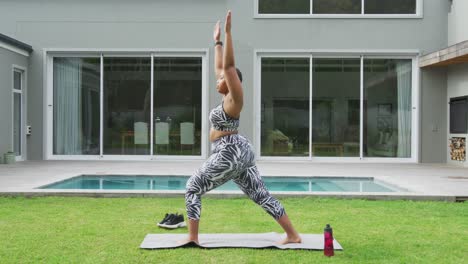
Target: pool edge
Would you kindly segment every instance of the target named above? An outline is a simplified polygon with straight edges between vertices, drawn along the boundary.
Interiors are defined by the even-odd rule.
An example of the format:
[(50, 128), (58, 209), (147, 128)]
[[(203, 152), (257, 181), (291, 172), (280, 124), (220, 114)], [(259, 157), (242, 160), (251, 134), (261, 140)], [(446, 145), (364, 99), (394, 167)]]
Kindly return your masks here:
[[(159, 191), (139, 191), (141, 192), (129, 191), (125, 192), (119, 191), (101, 191), (63, 190), (49, 190), (43, 189), (39, 191), (22, 190), (16, 191), (8, 191), (0, 192), (0, 197), (43, 197), (50, 196), (73, 197), (115, 198), (124, 198), (135, 197), (146, 198), (157, 197), (161, 198), (165, 197), (184, 198), (184, 191), (178, 191), (167, 192)], [(402, 200), (425, 201), (440, 201), (455, 202), (460, 201), (459, 196), (449, 195), (432, 195), (416, 193), (342, 193), (338, 192), (322, 193), (306, 193), (280, 192), (271, 192), (273, 196), (280, 198), (296, 198), (305, 197), (326, 198), (349, 199), (380, 200)], [(247, 198), (247, 196), (241, 192), (234, 191), (230, 192), (222, 191), (224, 192), (215, 192), (207, 193), (203, 196), (214, 198)]]

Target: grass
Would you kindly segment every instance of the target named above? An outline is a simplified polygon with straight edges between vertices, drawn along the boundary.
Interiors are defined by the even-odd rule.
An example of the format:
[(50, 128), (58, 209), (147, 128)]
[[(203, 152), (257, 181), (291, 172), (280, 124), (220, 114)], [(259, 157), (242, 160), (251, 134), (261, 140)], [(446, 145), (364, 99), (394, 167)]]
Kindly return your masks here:
[[(224, 263), (313, 263), (317, 262), (344, 263), (468, 263), (468, 203), (393, 201), (377, 201), (301, 198), (281, 199), (291, 219), (301, 233), (322, 233), (326, 223), (331, 223), (336, 238), (346, 250), (335, 253), (335, 257), (326, 259), (320, 251), (290, 250), (286, 251), (267, 249), (215, 249), (207, 250), (194, 248), (165, 250), (143, 250), (138, 247), (147, 233), (186, 233), (186, 229), (169, 231), (158, 229), (155, 224), (167, 212), (185, 212), (183, 198), (100, 198), (45, 197), (39, 198), (9, 197), (0, 199), (0, 263)], [(281, 228), (262, 209), (246, 199), (220, 199), (204, 198), (200, 233), (281, 232)]]

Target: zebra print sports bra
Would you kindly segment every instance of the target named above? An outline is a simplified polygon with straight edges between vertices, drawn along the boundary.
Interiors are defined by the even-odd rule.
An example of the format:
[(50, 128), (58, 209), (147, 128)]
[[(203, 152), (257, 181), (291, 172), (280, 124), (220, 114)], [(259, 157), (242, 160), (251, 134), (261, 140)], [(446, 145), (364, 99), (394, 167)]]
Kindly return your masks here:
[(228, 132), (237, 131), (239, 126), (239, 119), (234, 118), (228, 115), (224, 110), (223, 106), (223, 102), (211, 110), (209, 117), (211, 123), (213, 128), (216, 130), (221, 131), (226, 131)]

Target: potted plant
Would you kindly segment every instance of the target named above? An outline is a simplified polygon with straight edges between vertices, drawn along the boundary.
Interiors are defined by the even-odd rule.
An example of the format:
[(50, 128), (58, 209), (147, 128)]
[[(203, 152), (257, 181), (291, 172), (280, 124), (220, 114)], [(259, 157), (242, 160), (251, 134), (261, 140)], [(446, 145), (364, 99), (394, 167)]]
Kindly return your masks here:
[(7, 164), (11, 164), (15, 163), (16, 159), (16, 156), (14, 152), (13, 151), (9, 151), (4, 154), (4, 163)]

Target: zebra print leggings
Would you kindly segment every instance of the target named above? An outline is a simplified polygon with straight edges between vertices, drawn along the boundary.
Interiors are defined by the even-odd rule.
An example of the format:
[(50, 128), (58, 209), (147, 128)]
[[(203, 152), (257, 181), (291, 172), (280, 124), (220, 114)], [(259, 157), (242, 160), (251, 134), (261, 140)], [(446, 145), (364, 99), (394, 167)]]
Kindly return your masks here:
[(269, 214), (276, 219), (278, 219), (285, 214), (285, 210), (279, 201), (271, 196), (259, 174), (258, 170), (255, 164), (255, 159), (251, 144), (245, 137), (237, 134), (233, 134), (224, 136), (213, 142), (212, 147), (213, 154), (205, 162), (189, 179), (186, 186), (185, 199), (188, 219), (199, 220), (201, 213), (201, 196), (205, 193), (225, 183), (230, 180), (233, 180), (243, 192), (249, 196), (253, 201), (259, 205)]

